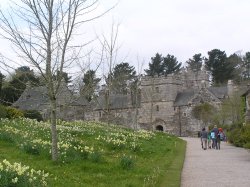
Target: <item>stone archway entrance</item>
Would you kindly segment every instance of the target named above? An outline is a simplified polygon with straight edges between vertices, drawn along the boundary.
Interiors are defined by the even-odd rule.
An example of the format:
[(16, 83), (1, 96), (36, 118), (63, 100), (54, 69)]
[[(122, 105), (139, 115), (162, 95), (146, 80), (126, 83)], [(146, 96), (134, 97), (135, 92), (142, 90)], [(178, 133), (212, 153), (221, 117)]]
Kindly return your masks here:
[(156, 130), (161, 131), (163, 131), (163, 126), (161, 125), (157, 125), (156, 128)]

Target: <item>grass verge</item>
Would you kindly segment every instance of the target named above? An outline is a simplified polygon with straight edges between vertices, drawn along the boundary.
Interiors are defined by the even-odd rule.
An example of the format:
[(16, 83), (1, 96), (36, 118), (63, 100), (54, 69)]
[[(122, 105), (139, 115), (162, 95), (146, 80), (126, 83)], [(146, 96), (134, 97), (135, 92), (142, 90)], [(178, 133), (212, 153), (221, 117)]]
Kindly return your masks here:
[[(177, 137), (158, 132), (158, 133), (133, 131), (129, 129), (125, 129), (115, 126), (107, 126), (94, 123), (86, 124), (82, 122), (78, 124), (74, 123), (61, 124), (64, 128), (59, 129), (59, 142), (62, 155), (57, 163), (52, 162), (47, 147), (49, 136), (44, 124), (38, 124), (31, 121), (15, 121), (11, 122), (5, 122), (0, 124), (0, 133), (4, 134), (4, 138), (0, 139), (0, 161), (6, 159), (12, 163), (17, 162), (29, 166), (35, 170), (43, 170), (49, 174), (48, 181), (48, 186), (59, 187), (67, 186), (68, 187), (75, 187), (79, 186), (90, 187), (94, 186), (101, 187), (138, 187), (167, 186), (180, 186), (180, 179), (185, 153), (185, 142)], [(23, 147), (24, 142), (31, 147), (31, 151), (26, 151)], [(34, 154), (33, 149), (38, 151)], [(7, 137), (10, 137), (11, 141)]]

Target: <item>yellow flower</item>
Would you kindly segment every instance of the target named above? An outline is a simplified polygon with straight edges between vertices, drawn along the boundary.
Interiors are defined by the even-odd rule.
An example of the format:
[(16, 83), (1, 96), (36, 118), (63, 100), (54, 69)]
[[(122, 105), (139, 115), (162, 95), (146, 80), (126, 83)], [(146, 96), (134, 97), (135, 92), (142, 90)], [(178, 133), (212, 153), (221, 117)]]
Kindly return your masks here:
[(16, 176), (13, 180), (12, 178), (12, 183), (17, 183), (18, 179)]

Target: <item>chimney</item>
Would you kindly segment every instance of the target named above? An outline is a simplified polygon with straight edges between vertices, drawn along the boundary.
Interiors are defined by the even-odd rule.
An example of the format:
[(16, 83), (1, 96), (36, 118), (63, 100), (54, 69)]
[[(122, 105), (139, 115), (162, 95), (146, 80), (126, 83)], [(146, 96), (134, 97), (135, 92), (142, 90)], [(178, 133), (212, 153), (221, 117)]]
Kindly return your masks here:
[(228, 92), (228, 96), (231, 97), (232, 97), (234, 90), (233, 81), (232, 80), (228, 80), (227, 88)]

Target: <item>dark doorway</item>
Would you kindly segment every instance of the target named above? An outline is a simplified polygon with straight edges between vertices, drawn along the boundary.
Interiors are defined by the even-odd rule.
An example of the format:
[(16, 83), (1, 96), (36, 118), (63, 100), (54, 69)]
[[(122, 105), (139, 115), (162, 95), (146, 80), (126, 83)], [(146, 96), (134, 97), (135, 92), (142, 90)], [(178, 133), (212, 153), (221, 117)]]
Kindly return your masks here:
[(156, 130), (161, 131), (163, 131), (163, 126), (159, 125), (157, 127), (156, 125)]

